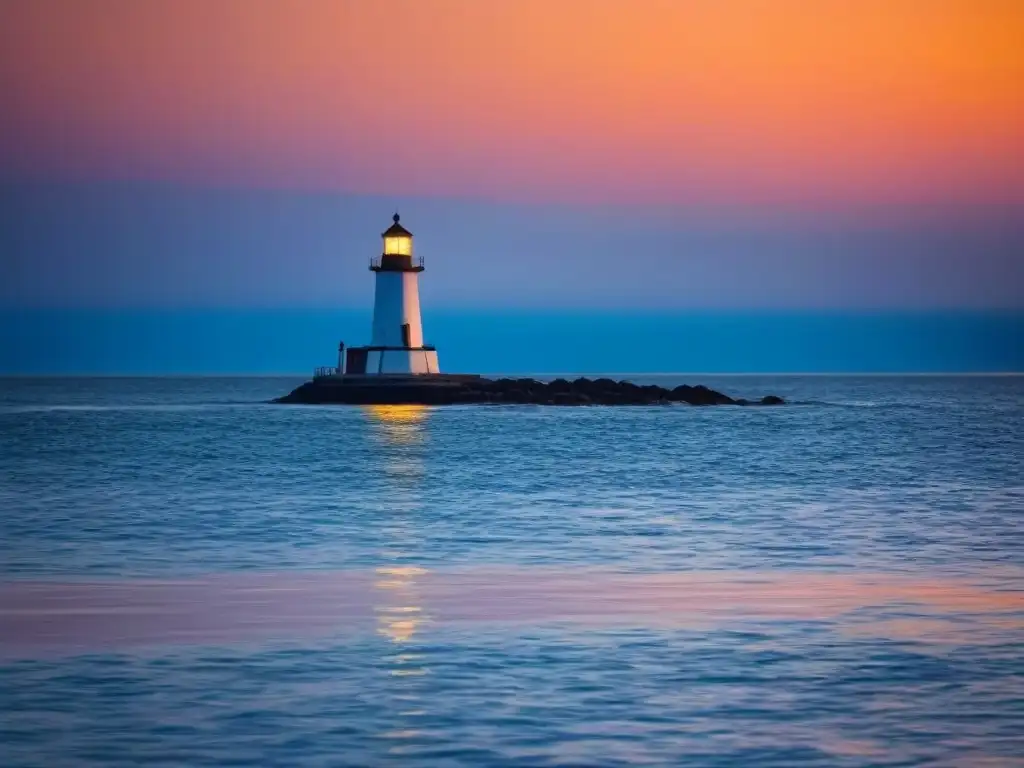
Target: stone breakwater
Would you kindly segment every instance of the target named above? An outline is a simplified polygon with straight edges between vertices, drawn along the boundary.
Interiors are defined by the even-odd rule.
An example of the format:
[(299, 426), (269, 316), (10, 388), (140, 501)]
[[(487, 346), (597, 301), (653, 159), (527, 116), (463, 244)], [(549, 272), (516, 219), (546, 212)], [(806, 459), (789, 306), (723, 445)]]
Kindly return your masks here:
[(571, 381), (559, 378), (549, 382), (542, 382), (528, 378), (505, 378), (493, 380), (475, 377), (420, 377), (372, 381), (362, 377), (327, 377), (306, 382), (288, 394), (272, 402), (288, 404), (347, 404), (370, 405), (397, 404), (441, 405), (458, 404), (524, 404), (566, 406), (597, 405), (664, 405), (676, 403), (695, 405), (779, 405), (784, 403), (783, 399), (773, 395), (752, 401), (736, 399), (701, 385), (694, 386), (684, 385), (669, 389), (655, 385), (638, 385), (628, 381), (616, 381), (607, 378), (593, 379), (581, 378)]

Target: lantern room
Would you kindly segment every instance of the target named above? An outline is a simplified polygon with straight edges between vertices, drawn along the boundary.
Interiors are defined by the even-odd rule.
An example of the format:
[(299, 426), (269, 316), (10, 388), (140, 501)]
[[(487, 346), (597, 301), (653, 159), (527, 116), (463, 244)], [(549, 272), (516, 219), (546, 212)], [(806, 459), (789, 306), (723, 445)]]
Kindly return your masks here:
[(383, 255), (388, 256), (404, 256), (411, 257), (412, 253), (412, 233), (407, 230), (399, 223), (400, 218), (397, 212), (393, 217), (393, 224), (382, 235), (384, 244)]

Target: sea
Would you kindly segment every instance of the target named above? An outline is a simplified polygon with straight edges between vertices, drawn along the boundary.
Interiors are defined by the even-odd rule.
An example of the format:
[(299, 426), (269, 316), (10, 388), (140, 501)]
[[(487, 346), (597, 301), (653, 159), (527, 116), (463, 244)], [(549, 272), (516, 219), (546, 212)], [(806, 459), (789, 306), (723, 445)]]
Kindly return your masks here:
[(268, 402), (302, 382), (302, 377), (0, 378), (0, 766), (1021, 766), (1024, 751), (1024, 376), (699, 376), (667, 375), (626, 377), (667, 386), (702, 383), (736, 397), (783, 396), (780, 407), (286, 406)]

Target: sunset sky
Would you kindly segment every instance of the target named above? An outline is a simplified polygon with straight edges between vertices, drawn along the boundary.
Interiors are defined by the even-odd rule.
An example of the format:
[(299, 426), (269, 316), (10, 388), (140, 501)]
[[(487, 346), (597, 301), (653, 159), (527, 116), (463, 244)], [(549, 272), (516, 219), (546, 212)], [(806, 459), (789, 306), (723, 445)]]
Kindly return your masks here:
[(4, 105), (3, 162), (5, 172), (50, 177), (124, 178), (436, 196), (480, 196), (502, 200), (635, 204), (736, 203), (815, 206), (1024, 202), (1024, 3), (1012, 0), (239, 0), (4, 0), (0, 28), (0, 91)]
[(7, 306), (366, 306), (372, 290), (364, 265), (397, 207), (428, 262), (423, 291), (430, 307), (659, 308), (682, 311), (704, 308), (1022, 308), (1024, 300), (1024, 1), (1006, 0), (0, 0), (0, 303)]

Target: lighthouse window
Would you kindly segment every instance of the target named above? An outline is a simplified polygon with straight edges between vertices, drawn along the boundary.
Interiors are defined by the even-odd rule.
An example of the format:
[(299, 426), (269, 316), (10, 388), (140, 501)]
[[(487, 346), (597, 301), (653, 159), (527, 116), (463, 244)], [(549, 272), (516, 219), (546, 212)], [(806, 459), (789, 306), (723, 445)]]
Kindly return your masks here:
[(394, 237), (385, 237), (385, 254), (404, 255), (411, 256), (411, 238), (407, 237), (398, 236)]

